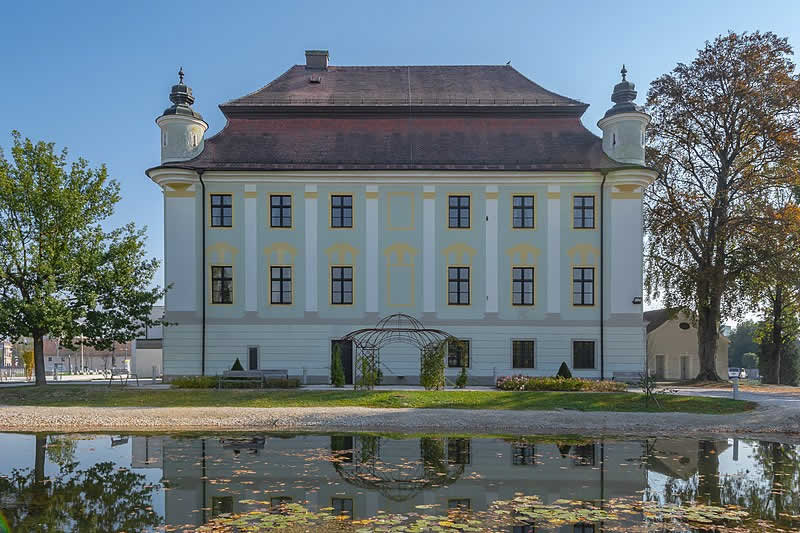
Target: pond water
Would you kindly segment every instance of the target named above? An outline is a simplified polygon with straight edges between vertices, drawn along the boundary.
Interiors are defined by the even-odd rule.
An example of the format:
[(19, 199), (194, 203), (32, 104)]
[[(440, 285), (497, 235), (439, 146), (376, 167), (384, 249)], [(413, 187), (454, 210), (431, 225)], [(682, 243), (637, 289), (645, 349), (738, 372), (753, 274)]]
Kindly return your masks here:
[(230, 516), (244, 514), (237, 523), (256, 523), (263, 531), (505, 531), (511, 533), (542, 531), (792, 531), (800, 528), (800, 445), (741, 439), (652, 439), (624, 440), (569, 437), (430, 437), (387, 435), (238, 434), (210, 435), (43, 435), (0, 433), (0, 532), (59, 531), (101, 532), (122, 531), (233, 531)]

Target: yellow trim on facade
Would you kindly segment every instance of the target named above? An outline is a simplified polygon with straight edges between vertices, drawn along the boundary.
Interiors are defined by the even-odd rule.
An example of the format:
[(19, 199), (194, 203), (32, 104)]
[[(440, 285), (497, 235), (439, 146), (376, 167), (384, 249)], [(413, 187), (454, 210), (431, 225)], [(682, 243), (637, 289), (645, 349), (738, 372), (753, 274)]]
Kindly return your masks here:
[(226, 261), (225, 254), (229, 254), (231, 263), (235, 263), (235, 256), (240, 252), (237, 248), (223, 241), (210, 245), (206, 247), (207, 254), (207, 258), (214, 261), (213, 257), (215, 254), (217, 262)]
[[(294, 193), (290, 192), (270, 192), (267, 196), (267, 218), (268, 216), (267, 227), (271, 230), (293, 230), (294, 228), (295, 211), (294, 198)], [(272, 196), (290, 196), (290, 227), (272, 226)]]
[(345, 262), (345, 255), (350, 254), (352, 263), (354, 263), (359, 252), (357, 249), (348, 243), (337, 243), (324, 250), (329, 259), (329, 263), (334, 263), (334, 254), (336, 257), (336, 262), (343, 263)]
[(497, 192), (487, 192), (485, 193), (486, 199), (490, 199), (497, 200), (499, 197), (499, 193)]
[[(473, 286), (472, 271), (472, 264), (447, 264), (445, 274), (444, 284), (445, 292), (445, 305), (460, 308), (468, 308), (473, 306), (473, 295), (472, 290)], [(449, 268), (467, 268), (469, 273), (469, 304), (451, 304), (449, 301)]]
[[(334, 307), (345, 307), (354, 306), (356, 301), (356, 266), (354, 261), (352, 264), (335, 264), (329, 263), (328, 268), (328, 296), (329, 306)], [(335, 267), (347, 267), (352, 268), (352, 301), (348, 304), (344, 303), (334, 304), (332, 301), (332, 269)]]
[[(393, 307), (413, 307), (415, 304), (416, 284), (415, 269), (416, 265), (414, 259), (418, 253), (417, 249), (407, 244), (401, 243), (397, 243), (386, 248), (384, 252), (387, 261), (386, 268), (387, 305)], [(411, 302), (406, 304), (392, 303), (391, 290), (391, 271), (393, 267), (410, 268), (411, 292)], [(396, 259), (393, 263), (392, 259), (393, 255)]]
[(366, 191), (365, 194), (365, 198), (368, 199), (378, 199), (379, 195), (379, 191)]
[[(510, 211), (509, 215), (510, 219), (510, 227), (512, 230), (523, 231), (535, 231), (538, 227), (538, 218), (539, 214), (538, 203), (538, 197), (537, 193), (531, 192), (512, 192), (509, 199)], [(513, 203), (515, 197), (529, 197), (533, 196), (533, 205), (534, 219), (532, 228), (521, 227), (521, 228), (514, 227), (514, 207)]]
[[(211, 191), (207, 191), (207, 225), (209, 229), (218, 230), (229, 230), (235, 228), (235, 195), (233, 192)], [(231, 226), (212, 226), (212, 210), (211, 199), (212, 195), (231, 195)]]
[[(599, 262), (600, 250), (592, 245), (587, 243), (580, 243), (582, 244), (577, 244), (566, 251), (567, 255), (570, 257), (571, 265), (575, 266), (584, 265), (597, 266), (598, 262)], [(594, 262), (589, 262), (589, 257), (590, 253), (593, 256)]]
[(171, 198), (192, 198), (196, 197), (196, 191), (174, 191), (164, 190), (164, 197)]
[(313, 198), (318, 198), (318, 192), (312, 191), (308, 191), (304, 192), (304, 198), (312, 199)]
[(244, 194), (244, 198), (247, 199), (256, 199), (258, 195), (259, 194), (255, 191), (245, 191)]
[(611, 199), (642, 199), (642, 193), (634, 192), (611, 192)]
[[(528, 265), (538, 265), (538, 258), (541, 253), (540, 249), (532, 245), (526, 243), (522, 243), (509, 248), (505, 251), (508, 256), (511, 263), (516, 263)], [(515, 260), (515, 256), (519, 256), (519, 260)]]
[[(415, 196), (413, 191), (391, 191), (386, 194), (387, 204), (387, 230), (415, 230)], [(391, 210), (392, 202), (392, 197), (406, 197), (410, 198), (410, 226), (402, 227), (398, 227), (392, 226)]]
[(423, 199), (435, 199), (436, 197), (436, 192), (423, 192)]
[[(464, 243), (455, 243), (443, 249), (441, 253), (446, 256), (449, 263), (449, 254), (456, 254), (457, 260), (456, 262), (460, 264), (467, 264), (471, 266), (474, 257), (477, 253), (477, 250)], [(464, 260), (468, 256), (469, 258), (468, 263)]]
[[(570, 231), (599, 231), (599, 220), (598, 215), (599, 209), (598, 194), (594, 192), (575, 192), (570, 194), (570, 203), (568, 207), (570, 220)], [(594, 197), (593, 214), (594, 227), (590, 228), (576, 228), (574, 218), (574, 200), (576, 196), (579, 197)]]
[[(345, 230), (354, 230), (356, 227), (356, 204), (357, 196), (355, 192), (330, 192), (328, 195), (328, 214), (327, 219), (328, 225), (328, 229), (336, 231)], [(352, 223), (350, 227), (332, 227), (332, 196), (351, 196), (352, 200), (351, 205)]]
[(560, 199), (561, 195), (560, 196), (560, 192), (547, 192), (547, 198), (550, 199)]
[(274, 252), (276, 255), (276, 261), (280, 263), (289, 263), (293, 265), (297, 254), (297, 249), (288, 243), (282, 242), (277, 242), (269, 246), (264, 248), (264, 253), (267, 257), (268, 264), (272, 260), (271, 256)]
[[(448, 193), (445, 208), (446, 230), (461, 231), (473, 229), (473, 212), (474, 208), (473, 195), (472, 193)], [(449, 220), (450, 198), (456, 196), (460, 197), (467, 196), (469, 197), (469, 227), (450, 227)]]
[[(267, 299), (268, 305), (273, 306), (289, 307), (295, 305), (295, 282), (294, 263), (290, 264), (268, 264), (267, 268), (268, 270), (268, 291)], [(272, 302), (272, 288), (271, 286), (272, 282), (271, 271), (273, 267), (290, 268), (291, 286), (291, 303), (276, 303)], [(281, 291), (282, 293), (282, 286)]]
[(178, 191), (186, 191), (191, 185), (191, 183), (181, 182), (168, 182), (163, 184), (165, 187), (169, 187), (173, 190)]

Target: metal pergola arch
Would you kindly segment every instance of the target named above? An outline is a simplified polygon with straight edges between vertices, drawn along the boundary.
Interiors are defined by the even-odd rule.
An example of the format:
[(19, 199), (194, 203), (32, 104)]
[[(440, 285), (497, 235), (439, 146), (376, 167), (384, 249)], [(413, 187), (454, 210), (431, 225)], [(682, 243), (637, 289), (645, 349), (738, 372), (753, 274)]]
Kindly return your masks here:
[(400, 313), (388, 316), (380, 320), (374, 327), (355, 330), (347, 334), (342, 340), (351, 341), (355, 352), (353, 389), (374, 389), (374, 383), (364, 379), (365, 374), (377, 375), (381, 368), (380, 355), (380, 349), (387, 345), (397, 343), (404, 343), (417, 347), (420, 351), (420, 361), (427, 350), (438, 350), (449, 341), (458, 339), (446, 332), (438, 329), (427, 328), (417, 319), (409, 315)]

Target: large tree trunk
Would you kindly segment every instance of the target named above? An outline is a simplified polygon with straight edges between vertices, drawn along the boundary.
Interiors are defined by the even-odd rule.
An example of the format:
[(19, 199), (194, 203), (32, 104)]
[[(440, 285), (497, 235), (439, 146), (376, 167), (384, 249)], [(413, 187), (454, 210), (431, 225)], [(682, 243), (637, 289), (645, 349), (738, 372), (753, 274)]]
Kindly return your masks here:
[(44, 356), (43, 335), (39, 334), (34, 336), (34, 360), (35, 382), (36, 386), (42, 386), (46, 385), (46, 378)]
[(698, 310), (698, 352), (700, 369), (696, 379), (700, 381), (720, 381), (721, 379), (717, 373), (716, 368), (716, 355), (719, 337), (719, 308), (714, 308), (714, 306), (701, 306)]
[(782, 327), (783, 292), (782, 287), (778, 285), (775, 292), (775, 297), (773, 301), (771, 323), (771, 332), (770, 339), (765, 351), (767, 356), (765, 382), (771, 384), (780, 384), (781, 353), (783, 348)]
[(719, 477), (719, 457), (715, 441), (704, 441), (702, 440), (698, 442), (698, 464), (697, 468), (698, 472), (698, 482), (697, 487), (699, 500), (707, 505), (719, 505), (721, 500), (721, 495)]

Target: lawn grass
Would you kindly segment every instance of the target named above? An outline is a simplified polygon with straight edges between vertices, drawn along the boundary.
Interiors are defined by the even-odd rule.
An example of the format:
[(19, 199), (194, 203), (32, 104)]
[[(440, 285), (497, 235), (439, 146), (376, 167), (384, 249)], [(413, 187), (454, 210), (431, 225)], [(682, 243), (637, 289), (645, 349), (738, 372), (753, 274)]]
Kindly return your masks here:
[(585, 411), (654, 412), (674, 412), (724, 414), (745, 412), (756, 407), (753, 402), (717, 398), (668, 395), (659, 397), (662, 408), (657, 407), (652, 401), (647, 406), (643, 394), (631, 393), (535, 392), (501, 391), (360, 391), (346, 390), (324, 391), (284, 390), (219, 390), (176, 389), (156, 390), (129, 388), (110, 388), (96, 385), (52, 385), (42, 388), (30, 386), (0, 388), (0, 405), (119, 407), (309, 407), (354, 406), (385, 408), (438, 408), (506, 410), (544, 410), (565, 409)]

